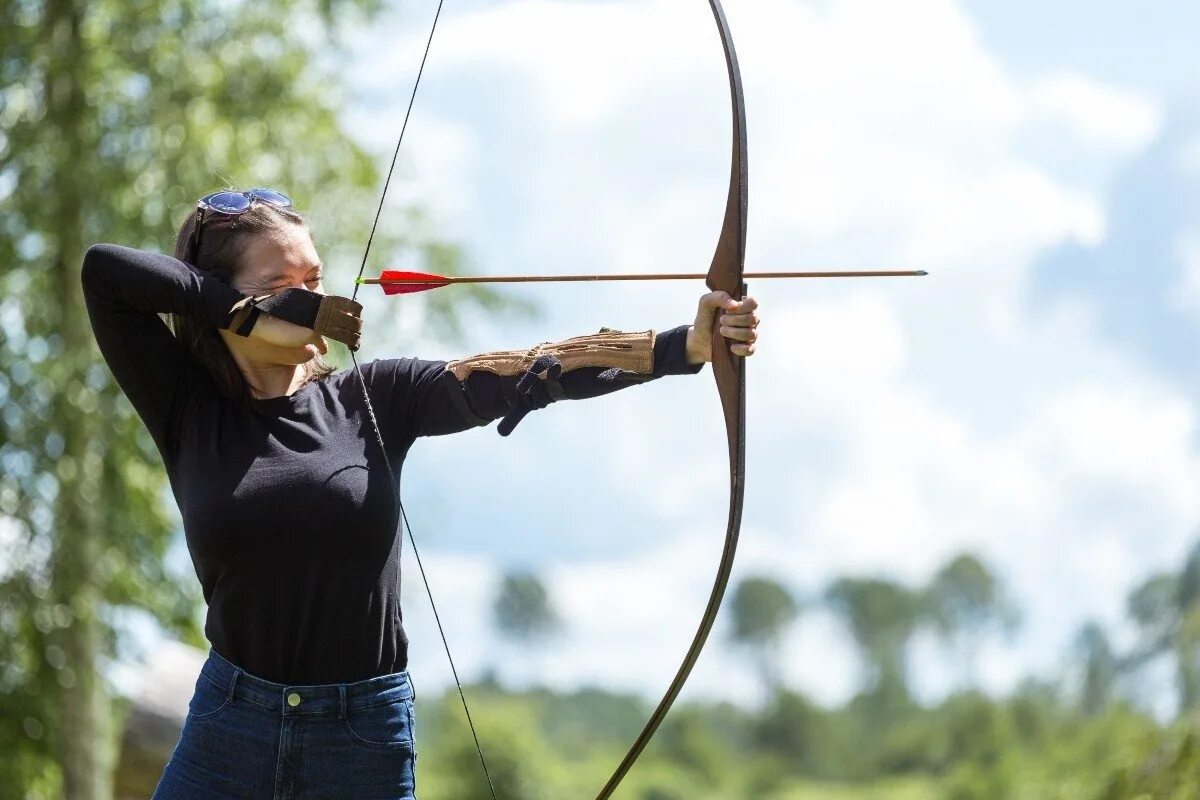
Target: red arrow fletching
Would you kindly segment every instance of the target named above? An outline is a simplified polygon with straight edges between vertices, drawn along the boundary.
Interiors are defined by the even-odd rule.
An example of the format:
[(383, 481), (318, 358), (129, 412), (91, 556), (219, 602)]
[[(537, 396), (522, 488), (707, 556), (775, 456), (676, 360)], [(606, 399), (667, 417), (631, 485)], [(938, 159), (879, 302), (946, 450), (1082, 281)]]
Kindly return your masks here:
[(438, 275), (411, 271), (383, 270), (380, 275), (380, 283), (386, 295), (391, 295), (415, 293), (429, 290), (449, 285), (450, 281), (446, 277)]

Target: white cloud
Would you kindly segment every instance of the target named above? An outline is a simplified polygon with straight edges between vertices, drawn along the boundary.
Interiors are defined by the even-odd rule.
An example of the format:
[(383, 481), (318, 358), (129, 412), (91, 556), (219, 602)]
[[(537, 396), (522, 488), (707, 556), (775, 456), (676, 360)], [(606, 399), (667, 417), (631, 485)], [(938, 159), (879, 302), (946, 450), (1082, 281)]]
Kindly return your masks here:
[(1032, 420), (1026, 443), (1048, 467), (1059, 468), (1067, 464), (1082, 477), (1118, 484), (1176, 508), (1185, 517), (1200, 512), (1200, 497), (1196, 493), (1200, 464), (1190, 445), (1196, 433), (1194, 407), (1186, 398), (1142, 381), (1125, 386), (1079, 385), (1050, 399)]
[(1135, 150), (1145, 146), (1158, 134), (1162, 124), (1162, 110), (1159, 104), (1139, 94), (1109, 86), (1077, 72), (1060, 72), (1040, 77), (1031, 88), (1031, 100), (1034, 113), (1043, 114), (1056, 118), (1072, 128), (1082, 144), (1121, 152)]
[[(979, 43), (967, 17), (949, 0), (893, 4), (856, 1), (831, 4), (824, 13), (792, 0), (764, 0), (728, 9), (740, 56), (747, 101), (751, 168), (752, 258), (795, 257), (798, 242), (813, 257), (859, 262), (884, 257), (964, 270), (978, 251), (1013, 250), (1014, 264), (1063, 234), (1094, 240), (1102, 226), (1096, 200), (1050, 179), (1011, 147), (1035, 100)], [(708, 257), (711, 245), (693, 232), (715, 232), (727, 177), (728, 99), (719, 44), (708, 10), (677, 0), (597, 5), (523, 0), (443, 18), (409, 133), (406, 154), (414, 163), (439, 162), (423, 150), (455, 127), (486, 131), (492, 181), (512, 179), (488, 188), (522, 202), (499, 210), (485, 202), (472, 212), (512, 218), (520, 236), (528, 212), (542, 249), (556, 239), (549, 231), (572, 234), (559, 258), (585, 253), (608, 269), (694, 263)], [(420, 26), (414, 26), (405, 45), (372, 57), (369, 80), (386, 87), (413, 71), (425, 38)], [(374, 117), (368, 131), (399, 130), (400, 101)], [(433, 180), (455, 191), (462, 174), (445, 173)], [(436, 106), (445, 118), (435, 125), (428, 120)]]

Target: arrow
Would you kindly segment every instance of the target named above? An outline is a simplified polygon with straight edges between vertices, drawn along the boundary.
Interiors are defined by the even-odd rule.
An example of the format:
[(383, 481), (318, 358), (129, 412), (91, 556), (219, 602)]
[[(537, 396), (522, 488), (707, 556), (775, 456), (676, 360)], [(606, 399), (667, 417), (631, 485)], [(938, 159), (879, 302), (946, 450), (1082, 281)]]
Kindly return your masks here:
[[(558, 282), (641, 281), (674, 280), (703, 280), (708, 276), (704, 273), (674, 273), (512, 276), (447, 276), (411, 271), (383, 270), (378, 278), (357, 278), (355, 283), (381, 285), (386, 295), (416, 293), (455, 284)], [(929, 275), (925, 270), (853, 270), (847, 271), (750, 272), (743, 274), (746, 279), (818, 278), (887, 277), (917, 277)]]

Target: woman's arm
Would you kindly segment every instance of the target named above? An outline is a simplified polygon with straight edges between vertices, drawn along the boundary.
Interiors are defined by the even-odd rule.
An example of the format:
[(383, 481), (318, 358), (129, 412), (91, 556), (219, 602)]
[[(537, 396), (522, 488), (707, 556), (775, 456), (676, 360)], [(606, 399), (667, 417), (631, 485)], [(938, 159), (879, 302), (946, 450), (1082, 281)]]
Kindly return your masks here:
[(526, 414), (558, 400), (593, 397), (666, 375), (695, 373), (711, 359), (715, 332), (735, 356), (748, 357), (754, 353), (758, 327), (757, 301), (750, 296), (737, 301), (724, 291), (713, 291), (701, 296), (693, 325), (680, 327), (656, 336), (650, 331), (640, 334), (601, 331), (599, 335), (580, 337), (556, 344), (543, 345), (528, 352), (489, 353), (449, 364), (447, 370), (460, 380), (467, 403), (478, 416), (488, 418), (503, 417), (497, 432), (507, 436)]
[[(409, 358), (376, 360), (363, 365), (364, 374), (384, 409), (389, 426), (409, 442), (416, 437), (455, 433), (508, 417), (500, 431), (507, 434), (525, 413), (560, 399), (583, 399), (599, 396), (668, 375), (698, 373), (704, 363), (689, 363), (687, 356), (688, 325), (654, 335), (651, 330), (636, 335), (612, 331), (542, 345), (527, 351), (492, 352), (450, 362)], [(543, 369), (549, 355), (560, 368)]]
[(694, 324), (661, 332), (626, 333), (604, 330), (599, 334), (539, 345), (529, 350), (492, 352), (450, 362), (415, 359), (376, 360), (362, 367), (374, 392), (378, 394), (389, 424), (408, 444), (417, 436), (449, 434), (504, 418), (497, 430), (506, 436), (526, 414), (558, 400), (591, 398), (668, 375), (697, 373), (710, 359), (714, 328), (720, 331), (735, 355), (746, 357), (754, 354), (759, 320), (755, 298), (736, 300), (718, 290), (701, 296)]
[(668, 375), (697, 373), (704, 363), (690, 364), (687, 358), (688, 325), (657, 334), (652, 331), (631, 334), (605, 330), (598, 335), (577, 337), (560, 343), (544, 345), (518, 358), (509, 353), (484, 355), (449, 363), (446, 371), (459, 380), (467, 406), (478, 416), (488, 421), (502, 418), (498, 431), (507, 436), (526, 414), (556, 401), (593, 398)]
[(81, 275), (85, 303), (99, 348), (115, 378), (143, 420), (164, 455), (173, 451), (183, 402), (198, 392), (210, 392), (214, 388), (207, 374), (185, 346), (177, 340), (158, 314), (171, 313), (200, 317), (220, 328), (227, 327), (233, 315), (232, 307), (245, 297), (224, 282), (172, 257), (111, 244), (93, 245), (85, 254)]

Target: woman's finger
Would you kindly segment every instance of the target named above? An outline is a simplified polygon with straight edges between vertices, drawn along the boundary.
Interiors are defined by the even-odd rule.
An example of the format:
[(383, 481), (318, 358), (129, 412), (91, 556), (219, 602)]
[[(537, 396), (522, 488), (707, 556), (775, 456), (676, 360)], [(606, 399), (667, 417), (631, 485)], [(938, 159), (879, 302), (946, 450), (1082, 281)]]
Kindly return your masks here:
[(757, 341), (757, 332), (752, 328), (744, 328), (725, 326), (720, 327), (721, 335), (728, 339), (751, 343)]
[(743, 314), (723, 314), (720, 318), (720, 324), (738, 327), (753, 327), (758, 325), (760, 320), (756, 313), (751, 312)]
[(699, 302), (698, 314), (702, 315), (709, 314), (715, 311), (720, 310), (732, 309), (734, 302), (728, 293), (718, 290), (702, 295)]
[(748, 345), (738, 344), (730, 346), (730, 351), (735, 355), (746, 357), (754, 354), (755, 350), (755, 346), (752, 344)]

